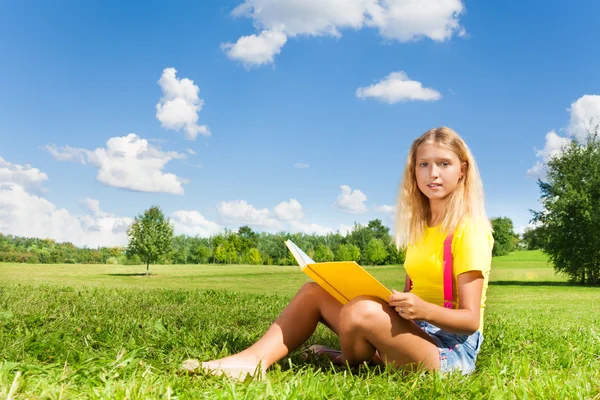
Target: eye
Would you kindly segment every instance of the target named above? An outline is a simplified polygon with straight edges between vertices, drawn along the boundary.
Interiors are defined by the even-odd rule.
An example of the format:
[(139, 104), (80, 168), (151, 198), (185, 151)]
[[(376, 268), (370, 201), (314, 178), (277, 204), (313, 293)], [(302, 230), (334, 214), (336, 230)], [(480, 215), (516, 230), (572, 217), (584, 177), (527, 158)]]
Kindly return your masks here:
[(421, 167), (427, 167), (428, 165), (428, 163), (424, 162), (423, 162), (418, 165)]
[(450, 166), (450, 163), (446, 161), (445, 161), (440, 164), (444, 167)]

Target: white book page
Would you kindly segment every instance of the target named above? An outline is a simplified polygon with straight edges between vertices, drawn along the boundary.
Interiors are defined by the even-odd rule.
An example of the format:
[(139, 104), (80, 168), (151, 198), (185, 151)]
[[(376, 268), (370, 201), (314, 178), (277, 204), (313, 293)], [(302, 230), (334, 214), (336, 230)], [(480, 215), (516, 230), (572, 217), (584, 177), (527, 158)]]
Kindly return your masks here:
[(313, 260), (307, 255), (290, 240), (287, 240), (285, 243), (286, 245), (292, 253), (294, 257), (300, 266), (303, 267), (308, 264), (313, 264), (316, 262)]

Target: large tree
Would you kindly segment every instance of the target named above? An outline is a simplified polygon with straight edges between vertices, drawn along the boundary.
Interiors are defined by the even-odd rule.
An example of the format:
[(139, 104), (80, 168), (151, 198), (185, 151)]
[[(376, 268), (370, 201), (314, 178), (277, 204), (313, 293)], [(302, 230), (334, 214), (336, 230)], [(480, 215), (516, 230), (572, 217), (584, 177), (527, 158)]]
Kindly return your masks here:
[(544, 252), (547, 253), (556, 271), (566, 274), (573, 281), (583, 284), (600, 285), (600, 143), (597, 127), (583, 142), (575, 138), (559, 152), (561, 153), (547, 161), (547, 175), (545, 181), (538, 181), (541, 192), (542, 211), (534, 212), (534, 221), (538, 224), (543, 240), (541, 245)]
[(133, 222), (127, 231), (129, 242), (127, 252), (128, 256), (137, 255), (147, 264), (146, 275), (149, 276), (149, 265), (156, 262), (160, 257), (169, 253), (172, 249), (173, 235), (173, 228), (169, 219), (165, 217), (159, 206), (152, 206), (142, 214), (135, 217)]

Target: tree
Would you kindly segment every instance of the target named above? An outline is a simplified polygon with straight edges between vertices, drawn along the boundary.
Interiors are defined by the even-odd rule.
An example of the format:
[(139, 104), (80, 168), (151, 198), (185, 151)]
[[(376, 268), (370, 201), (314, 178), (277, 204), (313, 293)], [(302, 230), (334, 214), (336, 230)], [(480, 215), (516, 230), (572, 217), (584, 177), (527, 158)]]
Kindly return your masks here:
[(248, 250), (246, 257), (246, 262), (249, 264), (253, 265), (257, 265), (262, 263), (262, 258), (260, 253), (258, 249), (256, 248), (252, 248)]
[(598, 135), (598, 126), (590, 132), (584, 142), (575, 138), (567, 145), (562, 148), (560, 153), (548, 161), (545, 181), (538, 180), (544, 210), (537, 212), (533, 211), (534, 216), (533, 221), (539, 225), (540, 234), (543, 239), (541, 246), (553, 264), (556, 271), (566, 274), (573, 281), (581, 284), (600, 285), (600, 141)]
[(352, 244), (356, 246), (360, 249), (361, 255), (361, 262), (365, 261), (366, 252), (369, 241), (374, 238), (374, 232), (369, 228), (365, 226), (355, 223), (352, 231), (347, 234), (346, 239), (346, 243)]
[(335, 254), (335, 261), (358, 261), (361, 256), (360, 249), (356, 246), (352, 244), (340, 244)]
[(332, 251), (328, 246), (323, 243), (321, 243), (316, 248), (314, 257), (316, 262), (329, 262), (334, 260), (334, 255)]
[(156, 262), (161, 256), (165, 255), (171, 251), (173, 238), (173, 228), (169, 219), (166, 219), (161, 209), (157, 206), (152, 206), (142, 214), (135, 217), (133, 223), (127, 230), (129, 241), (127, 252), (128, 256), (138, 255), (147, 265), (146, 276), (149, 276), (149, 265)]
[(373, 238), (380, 239), (386, 242), (390, 240), (389, 227), (385, 226), (380, 219), (370, 220), (367, 226), (367, 228), (373, 232)]
[(374, 238), (369, 241), (367, 245), (366, 250), (363, 255), (365, 262), (372, 265), (376, 265), (381, 263), (385, 260), (388, 255), (386, 248), (386, 246), (382, 240)]
[(492, 256), (500, 256), (508, 254), (516, 249), (516, 241), (518, 237), (514, 232), (514, 228), (512, 220), (507, 217), (499, 217), (491, 219), (493, 231), (494, 244), (492, 252)]
[(543, 246), (543, 236), (541, 230), (535, 227), (531, 228), (527, 227), (522, 235), (522, 242), (524, 246), (527, 250), (532, 250), (541, 249)]

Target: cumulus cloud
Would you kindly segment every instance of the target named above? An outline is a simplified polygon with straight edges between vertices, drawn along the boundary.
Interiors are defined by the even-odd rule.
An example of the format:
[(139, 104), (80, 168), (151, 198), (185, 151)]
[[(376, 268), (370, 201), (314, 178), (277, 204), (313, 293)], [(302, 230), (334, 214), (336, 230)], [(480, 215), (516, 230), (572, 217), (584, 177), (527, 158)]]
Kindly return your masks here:
[(403, 101), (419, 100), (424, 101), (434, 101), (438, 100), (443, 96), (437, 91), (430, 88), (423, 88), (420, 82), (412, 80), (402, 71), (393, 72), (378, 82), (367, 87), (361, 87), (356, 90), (356, 96), (361, 99), (372, 98), (386, 103), (391, 104)]
[(185, 155), (175, 152), (164, 152), (149, 144), (147, 140), (141, 138), (132, 133), (123, 137), (114, 137), (108, 140), (105, 148), (99, 148), (93, 151), (79, 148), (73, 148), (69, 146), (59, 148), (55, 145), (47, 145), (46, 150), (56, 159), (60, 161), (72, 161), (90, 164), (98, 168), (97, 180), (105, 185), (143, 192), (162, 192), (174, 194), (184, 194), (182, 184), (188, 181), (171, 173), (166, 173), (162, 170), (170, 160), (185, 158)]
[(571, 104), (567, 110), (570, 114), (570, 121), (567, 130), (569, 137), (564, 137), (559, 135), (553, 130), (547, 133), (545, 137), (545, 144), (543, 150), (535, 149), (535, 156), (539, 159), (534, 166), (527, 171), (527, 174), (536, 178), (543, 179), (545, 175), (545, 168), (546, 164), (551, 158), (560, 154), (562, 148), (570, 143), (573, 137), (583, 141), (587, 136), (588, 132), (600, 124), (600, 95), (584, 95)]
[(205, 125), (198, 125), (198, 113), (202, 108), (204, 104), (203, 100), (199, 98), (199, 87), (191, 80), (187, 78), (178, 79), (176, 75), (177, 72), (175, 68), (165, 68), (158, 82), (161, 88), (163, 95), (156, 107), (156, 117), (160, 121), (163, 128), (173, 130), (184, 130), (186, 138), (194, 141), (198, 135), (209, 136), (211, 135), (210, 129)]
[(101, 216), (105, 214), (100, 210), (99, 200), (94, 199), (90, 198), (84, 198), (86, 199), (82, 199), (79, 203), (82, 208), (89, 213), (94, 216)]
[(117, 216), (101, 211), (98, 200), (86, 199), (81, 202), (89, 214), (75, 215), (63, 208), (59, 208), (43, 197), (30, 191), (38, 191), (38, 181), (47, 179), (47, 175), (28, 165), (24, 166), (8, 163), (14, 171), (31, 171), (28, 179), (24, 179), (23, 175), (15, 174), (11, 175), (0, 173), (0, 232), (17, 236), (46, 238), (51, 238), (59, 242), (70, 242), (78, 246), (85, 246), (89, 247), (127, 245), (126, 227), (133, 222), (131, 218)]
[(336, 207), (345, 212), (352, 213), (364, 213), (367, 209), (365, 202), (367, 200), (367, 196), (361, 191), (357, 189), (353, 191), (350, 186), (346, 185), (341, 185), (340, 187), (342, 191), (334, 204)]
[(546, 134), (544, 148), (540, 150), (536, 150), (536, 157), (540, 159), (534, 166), (527, 171), (528, 175), (538, 178), (542, 178), (545, 174), (545, 164), (553, 157), (560, 155), (562, 148), (570, 143), (571, 139), (566, 137), (560, 137), (555, 131), (551, 131)]
[(44, 181), (48, 180), (48, 175), (35, 168), (34, 168), (27, 164), (25, 165), (14, 164), (7, 161), (2, 157), (0, 157), (0, 185), (7, 183), (15, 183), (20, 185), (29, 190), (43, 191), (42, 186)]
[(287, 202), (282, 202), (277, 205), (274, 209), (275, 214), (280, 220), (284, 221), (288, 221), (299, 220), (303, 218), (303, 212), (302, 205), (295, 199), (291, 199)]
[(269, 210), (265, 208), (260, 210), (243, 200), (236, 200), (234, 201), (224, 201), (220, 202), (217, 208), (218, 211), (226, 222), (244, 225), (256, 226), (270, 230), (277, 230), (282, 228), (281, 222), (270, 216)]
[(600, 125), (600, 95), (585, 95), (580, 98), (571, 104), (571, 106), (568, 110), (570, 113), (570, 123), (568, 129), (569, 134), (580, 139), (585, 139), (589, 130), (594, 128), (598, 125)]
[(395, 213), (396, 209), (396, 207), (391, 205), (381, 205), (375, 207), (375, 211), (378, 212), (389, 214), (391, 214)]
[(242, 62), (246, 68), (272, 63), (275, 56), (279, 54), (283, 46), (287, 40), (286, 34), (278, 30), (263, 30), (259, 35), (254, 34), (247, 36), (243, 36), (238, 39), (236, 43), (223, 43), (221, 46), (223, 50), (230, 59)]
[(197, 211), (183, 210), (173, 212), (172, 217), (174, 225), (174, 231), (177, 236), (182, 234), (190, 236), (210, 237), (221, 232), (223, 228), (215, 222), (207, 220), (206, 218)]
[[(261, 32), (257, 35), (243, 36), (235, 44), (227, 43), (222, 46), (230, 58), (241, 60), (246, 65), (262, 65), (274, 62), (272, 58), (280, 52), (288, 37), (305, 36), (326, 36), (341, 37), (341, 29), (353, 29), (357, 30), (367, 27), (377, 29), (382, 37), (403, 42), (414, 40), (424, 37), (437, 41), (444, 41), (456, 34), (461, 35), (465, 32), (459, 22), (459, 17), (464, 11), (462, 0), (280, 0), (276, 1), (266, 0), (245, 0), (242, 4), (233, 10), (232, 16), (250, 18)], [(230, 54), (233, 49), (237, 50), (235, 58)]]
[(327, 227), (317, 224), (313, 223), (307, 223), (293, 220), (288, 222), (292, 230), (289, 231), (296, 233), (296, 232), (311, 235), (309, 234), (325, 235), (335, 231), (331, 228)]

